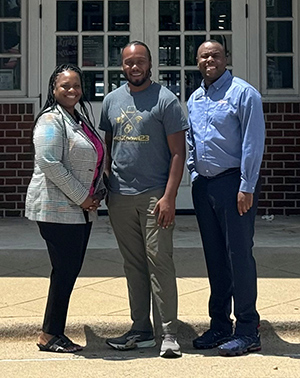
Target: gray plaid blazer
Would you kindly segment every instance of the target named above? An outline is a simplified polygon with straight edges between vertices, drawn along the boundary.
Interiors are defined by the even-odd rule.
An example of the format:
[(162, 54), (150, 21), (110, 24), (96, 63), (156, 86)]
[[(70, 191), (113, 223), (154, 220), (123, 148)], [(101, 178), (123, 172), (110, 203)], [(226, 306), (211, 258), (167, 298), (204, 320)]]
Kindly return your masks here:
[[(98, 156), (94, 145), (83, 131), (81, 125), (76, 123), (74, 119), (59, 104), (53, 111), (46, 112), (39, 118), (34, 130), (33, 140), (35, 149), (34, 170), (27, 192), (25, 208), (25, 216), (32, 220), (59, 223), (77, 224), (86, 222), (81, 205), (88, 196), (95, 172)], [(102, 179), (105, 157), (104, 155), (95, 184), (95, 194), (102, 200), (105, 187)], [(96, 212), (88, 212), (91, 221), (97, 217)], [(90, 127), (88, 121), (81, 116), (82, 120)], [(106, 149), (103, 142), (99, 136), (104, 149)]]

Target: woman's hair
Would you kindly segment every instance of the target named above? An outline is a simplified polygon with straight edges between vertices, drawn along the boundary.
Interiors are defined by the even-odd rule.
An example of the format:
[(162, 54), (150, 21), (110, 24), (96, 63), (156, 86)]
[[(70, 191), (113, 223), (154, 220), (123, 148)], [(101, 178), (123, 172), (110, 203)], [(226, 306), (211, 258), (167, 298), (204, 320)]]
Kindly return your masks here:
[[(49, 80), (47, 97), (46, 101), (40, 112), (38, 114), (33, 123), (31, 141), (33, 136), (33, 130), (37, 122), (41, 115), (49, 111), (53, 110), (56, 105), (58, 104), (55, 97), (53, 93), (58, 75), (63, 72), (70, 70), (75, 72), (79, 75), (82, 91), (82, 95), (79, 101), (80, 109), (81, 113), (84, 115), (92, 126), (94, 129), (94, 123), (95, 123), (93, 114), (92, 107), (86, 96), (84, 92), (83, 83), (83, 75), (81, 69), (77, 66), (73, 64), (62, 64), (57, 66), (51, 76)], [(85, 104), (86, 101), (89, 106), (90, 112), (88, 110)], [(91, 114), (94, 122), (91, 122), (90, 115)]]

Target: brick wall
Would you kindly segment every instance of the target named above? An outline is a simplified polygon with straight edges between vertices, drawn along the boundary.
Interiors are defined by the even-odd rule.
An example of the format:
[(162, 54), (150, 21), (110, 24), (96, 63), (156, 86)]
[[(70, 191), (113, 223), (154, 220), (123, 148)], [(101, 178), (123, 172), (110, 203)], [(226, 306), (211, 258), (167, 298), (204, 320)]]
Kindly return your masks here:
[(24, 217), (24, 206), (26, 190), (32, 173), (33, 164), (30, 143), (31, 126), (34, 118), (33, 111), (33, 104), (0, 104), (0, 217)]
[[(263, 181), (258, 213), (262, 214), (287, 215), (300, 214), (300, 107), (298, 103), (264, 103), (264, 110), (266, 121), (266, 142), (265, 153), (262, 168), (262, 177)], [(26, 189), (30, 179), (33, 165), (30, 144), (30, 131), (33, 119), (33, 104), (0, 104), (0, 217), (23, 217)]]
[(259, 214), (289, 215), (300, 214), (300, 107), (299, 103), (264, 103), (264, 109), (266, 124), (266, 141), (265, 152), (261, 170), (263, 182), (259, 205)]

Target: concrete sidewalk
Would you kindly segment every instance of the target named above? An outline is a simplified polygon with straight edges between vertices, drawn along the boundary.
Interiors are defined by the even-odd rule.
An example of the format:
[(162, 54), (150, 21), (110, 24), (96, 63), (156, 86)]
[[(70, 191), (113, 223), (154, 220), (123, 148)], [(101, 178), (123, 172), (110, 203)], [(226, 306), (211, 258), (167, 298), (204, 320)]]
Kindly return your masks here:
[[(38, 352), (34, 344), (41, 326), (48, 290), (50, 265), (45, 246), (35, 223), (24, 219), (0, 219), (0, 330), (2, 342), (0, 346), (0, 362), (20, 360), (24, 361), (25, 357), (40, 360), (71, 360), (69, 356)], [(158, 356), (158, 347), (150, 349), (126, 352), (116, 352), (105, 345), (105, 337), (122, 334), (130, 327), (130, 314), (128, 304), (126, 281), (124, 276), (122, 260), (107, 216), (100, 216), (98, 221), (94, 225), (84, 265), (71, 298), (66, 334), (87, 346), (76, 358), (118, 360), (129, 360), (138, 358), (151, 359)], [(254, 356), (286, 357), (300, 368), (300, 217), (277, 217), (270, 222), (257, 217), (254, 251), (258, 270), (258, 310), (261, 316), (262, 351)], [(174, 257), (176, 266), (179, 297), (179, 341), (182, 347), (183, 357), (194, 356), (217, 357), (216, 349), (203, 352), (192, 349), (191, 340), (206, 329), (209, 323), (207, 308), (209, 293), (209, 287), (198, 228), (194, 216), (181, 215), (176, 217), (177, 224), (174, 236)], [(189, 373), (185, 369), (184, 374), (172, 376), (198, 376)], [(288, 377), (287, 370), (283, 375), (273, 375)], [(146, 377), (159, 376), (152, 373)], [(272, 377), (270, 371), (265, 377)], [(251, 377), (250, 373), (242, 377)]]

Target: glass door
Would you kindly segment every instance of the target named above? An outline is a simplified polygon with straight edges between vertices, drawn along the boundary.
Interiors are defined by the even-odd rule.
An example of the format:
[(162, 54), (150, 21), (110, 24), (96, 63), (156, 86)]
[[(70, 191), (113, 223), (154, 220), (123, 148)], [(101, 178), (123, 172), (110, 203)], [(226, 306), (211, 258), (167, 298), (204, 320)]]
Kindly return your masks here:
[[(199, 87), (202, 77), (196, 65), (196, 56), (199, 45), (206, 40), (211, 39), (217, 40), (224, 45), (228, 55), (228, 69), (235, 75), (247, 79), (246, 22), (247, 1), (235, 0), (158, 0), (156, 1), (145, 1), (145, 39), (151, 48), (153, 59), (153, 77), (174, 92), (181, 102), (184, 108), (189, 97), (194, 90)], [(188, 209), (192, 208), (190, 189), (190, 178), (187, 170), (185, 170), (178, 195), (177, 208)]]
[[(199, 45), (207, 39), (215, 39), (224, 44), (228, 52), (228, 68), (236, 75), (247, 80), (246, 49), (246, 28), (245, 7), (248, 0), (78, 0), (51, 1), (42, 0), (42, 100), (45, 101), (48, 79), (56, 64), (71, 62), (77, 64), (84, 71), (85, 91), (93, 107), (96, 124), (98, 124), (103, 99), (106, 94), (124, 83), (124, 78), (121, 71), (121, 48), (131, 40), (142, 40), (150, 47), (153, 63), (152, 78), (173, 91), (184, 107), (191, 93), (200, 85), (201, 76), (196, 66), (196, 54)], [(185, 170), (177, 201), (177, 209), (191, 209), (190, 179), (187, 170)]]

